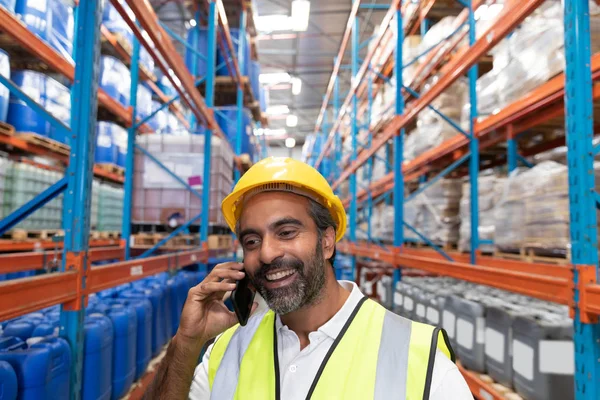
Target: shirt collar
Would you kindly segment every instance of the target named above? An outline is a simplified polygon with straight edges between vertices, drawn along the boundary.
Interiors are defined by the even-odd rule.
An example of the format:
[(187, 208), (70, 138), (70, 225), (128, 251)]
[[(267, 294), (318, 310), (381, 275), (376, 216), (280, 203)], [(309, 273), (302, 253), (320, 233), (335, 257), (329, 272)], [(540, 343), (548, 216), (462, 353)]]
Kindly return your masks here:
[[(331, 319), (321, 326), (318, 330), (319, 331), (334, 339), (337, 337), (356, 306), (364, 296), (354, 281), (339, 280), (340, 285), (351, 292), (349, 296), (342, 307)], [(284, 326), (281, 321), (278, 314), (276, 317), (276, 327), (278, 331), (283, 328), (288, 329), (287, 326)]]

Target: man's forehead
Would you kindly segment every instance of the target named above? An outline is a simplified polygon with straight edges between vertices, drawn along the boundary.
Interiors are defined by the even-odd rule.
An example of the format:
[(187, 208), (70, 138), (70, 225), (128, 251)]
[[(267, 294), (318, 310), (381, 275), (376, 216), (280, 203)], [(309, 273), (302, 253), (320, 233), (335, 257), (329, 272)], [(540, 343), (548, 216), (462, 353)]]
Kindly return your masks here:
[[(292, 215), (297, 218), (305, 216), (308, 217), (308, 207), (309, 199), (303, 196), (291, 193), (283, 192), (264, 192), (255, 195), (246, 201), (242, 209), (240, 217), (240, 222), (242, 225), (246, 221), (260, 218), (262, 221), (266, 218), (270, 220), (280, 218), (285, 215), (289, 216)], [(261, 222), (269, 222), (265, 220)]]

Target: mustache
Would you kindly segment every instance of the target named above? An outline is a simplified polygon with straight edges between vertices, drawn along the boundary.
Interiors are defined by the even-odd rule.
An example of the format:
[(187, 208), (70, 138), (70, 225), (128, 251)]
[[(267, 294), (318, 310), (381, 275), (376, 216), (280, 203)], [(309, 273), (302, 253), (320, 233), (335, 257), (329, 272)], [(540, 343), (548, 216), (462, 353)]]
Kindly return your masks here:
[(254, 279), (259, 279), (266, 280), (266, 275), (272, 271), (277, 269), (281, 269), (286, 268), (293, 269), (299, 272), (302, 272), (304, 268), (304, 264), (301, 260), (294, 258), (289, 259), (282, 258), (274, 260), (272, 263), (267, 264), (262, 263), (260, 268), (254, 275)]

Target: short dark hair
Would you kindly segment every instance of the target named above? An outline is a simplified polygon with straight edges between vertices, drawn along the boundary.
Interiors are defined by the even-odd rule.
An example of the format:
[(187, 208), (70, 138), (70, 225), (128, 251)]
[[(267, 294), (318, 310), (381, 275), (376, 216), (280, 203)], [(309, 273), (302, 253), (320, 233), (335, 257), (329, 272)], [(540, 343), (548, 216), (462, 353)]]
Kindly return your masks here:
[[(327, 228), (332, 227), (334, 231), (334, 237), (337, 230), (337, 226), (329, 210), (317, 202), (309, 198), (309, 214), (317, 226), (318, 237), (320, 243)], [(334, 248), (333, 253), (329, 261), (332, 267), (334, 266), (334, 262), (336, 254), (336, 248), (334, 243)]]
[[(327, 228), (332, 226), (335, 236), (337, 232), (337, 226), (329, 210), (317, 202), (309, 198), (309, 203), (308, 212), (317, 227), (318, 241), (320, 243)], [(336, 248), (334, 243), (334, 250), (332, 256), (328, 260), (333, 268), (334, 262), (336, 255)], [(235, 227), (236, 234), (239, 239), (240, 225), (239, 218)]]

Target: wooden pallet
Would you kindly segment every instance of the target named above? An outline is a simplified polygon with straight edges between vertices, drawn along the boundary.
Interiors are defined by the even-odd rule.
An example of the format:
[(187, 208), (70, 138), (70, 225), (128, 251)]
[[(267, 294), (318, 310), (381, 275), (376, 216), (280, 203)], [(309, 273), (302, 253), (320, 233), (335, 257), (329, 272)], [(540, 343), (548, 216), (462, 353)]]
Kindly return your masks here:
[(208, 246), (209, 250), (230, 249), (233, 245), (233, 240), (231, 235), (209, 235), (208, 240)]
[(121, 233), (118, 231), (99, 231), (98, 234), (98, 238), (103, 239), (118, 239), (121, 237)]
[(532, 263), (542, 263), (562, 265), (566, 265), (571, 264), (570, 253), (564, 249), (562, 249), (555, 251), (551, 249), (546, 249), (535, 247), (523, 247), (518, 249), (514, 248), (510, 248), (496, 249), (493, 254), (495, 257)]
[[(426, 248), (434, 248), (428, 244), (424, 242), (406, 242), (403, 246), (410, 248), (419, 248), (417, 249)], [(433, 243), (437, 246), (445, 251), (452, 251), (457, 250), (457, 244), (455, 243)]]
[(478, 374), (480, 380), (487, 384), (499, 394), (499, 395), (508, 400), (524, 400), (523, 398), (511, 389), (499, 383), (496, 383), (489, 375), (483, 374)]
[(66, 156), (70, 156), (70, 147), (67, 145), (54, 140), (42, 135), (36, 133), (26, 132), (17, 132), (16, 136), (30, 143), (38, 146), (43, 147), (49, 150)]
[(99, 167), (109, 173), (121, 176), (124, 176), (124, 168), (121, 167), (117, 165), (109, 163), (98, 163), (100, 164), (95, 164)]
[(18, 229), (14, 229), (2, 236), (17, 241), (26, 241), (30, 239), (40, 239), (44, 240), (49, 239), (55, 236), (64, 236), (64, 230), (34, 230)]
[[(199, 244), (199, 239), (198, 235), (178, 235), (167, 242), (160, 248), (180, 248), (197, 247)], [(134, 246), (153, 246), (161, 242), (164, 238), (168, 236), (168, 233), (140, 233), (132, 235), (134, 242)]]
[(11, 125), (3, 122), (0, 122), (0, 133), (1, 135), (10, 136), (14, 136), (15, 132), (15, 128)]

